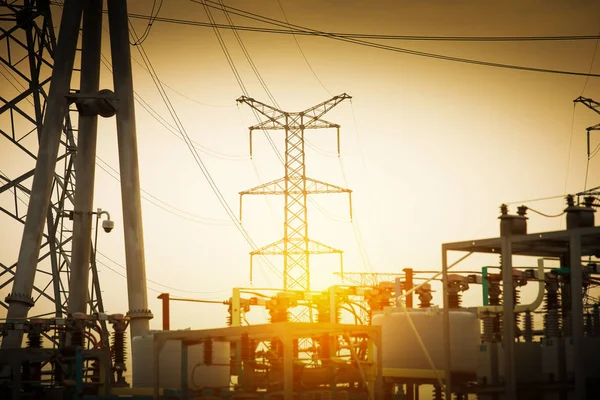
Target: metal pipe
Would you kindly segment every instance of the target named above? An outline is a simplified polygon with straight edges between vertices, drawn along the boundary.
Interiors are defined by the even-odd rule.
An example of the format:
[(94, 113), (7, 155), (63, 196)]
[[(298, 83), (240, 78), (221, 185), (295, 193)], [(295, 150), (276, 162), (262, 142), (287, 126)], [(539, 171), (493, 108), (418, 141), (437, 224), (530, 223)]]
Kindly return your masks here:
[[(51, 193), (64, 118), (68, 109), (67, 97), (69, 93), (70, 84), (82, 12), (82, 2), (75, 0), (65, 0), (63, 13), (54, 60), (54, 65), (40, 141), (29, 204), (11, 293), (6, 300), (9, 304), (6, 320), (21, 320), (27, 317), (28, 311), (33, 304), (32, 293), (42, 238), (44, 233), (44, 224), (50, 202)], [(23, 332), (19, 330), (14, 330), (2, 339), (2, 349), (20, 348)]]
[[(72, 256), (69, 285), (69, 294), (68, 313), (82, 312), (87, 314), (89, 272), (91, 245), (92, 214), (94, 193), (95, 170), (97, 135), (97, 115), (87, 115), (79, 113), (77, 156), (75, 160), (75, 168), (77, 180), (74, 199)], [(80, 93), (85, 96), (91, 96), (96, 95), (99, 89), (101, 44), (102, 34), (102, 0), (88, 0), (84, 5), (83, 19), (81, 63)]]
[(111, 47), (111, 54), (113, 62), (113, 71), (114, 89), (118, 104), (116, 115), (122, 202), (129, 306), (129, 315), (131, 319), (131, 338), (149, 333), (149, 320), (153, 316), (148, 308), (141, 203), (134, 102), (133, 95), (133, 85), (128, 27), (127, 4), (125, 0), (107, 0)]

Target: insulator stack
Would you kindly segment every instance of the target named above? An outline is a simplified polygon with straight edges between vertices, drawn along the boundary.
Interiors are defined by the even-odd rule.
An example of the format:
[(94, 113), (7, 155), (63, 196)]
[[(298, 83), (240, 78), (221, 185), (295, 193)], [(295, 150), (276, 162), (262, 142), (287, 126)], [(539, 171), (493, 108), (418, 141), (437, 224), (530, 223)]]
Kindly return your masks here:
[(560, 320), (559, 311), (556, 309), (548, 310), (545, 316), (544, 327), (544, 333), (547, 338), (553, 338), (560, 337), (561, 330), (560, 327)]
[[(30, 381), (36, 381), (36, 382), (41, 380), (41, 374), (42, 364), (39, 362), (31, 362), (33, 363), (28, 363), (23, 366), (23, 380)], [(33, 327), (27, 334), (27, 347), (31, 349), (38, 349), (42, 348), (42, 342), (41, 331), (37, 327)]]
[(126, 356), (125, 352), (126, 348), (125, 341), (125, 332), (121, 331), (114, 331), (112, 337), (113, 358), (115, 363), (122, 363), (124, 364), (126, 360)]
[(530, 310), (526, 310), (525, 312), (524, 323), (523, 335), (526, 342), (532, 342), (533, 340), (533, 316)]
[(444, 400), (444, 395), (441, 386), (435, 383), (432, 396), (432, 400)]
[(116, 373), (116, 379), (115, 383), (119, 386), (123, 386), (127, 384), (123, 375), (126, 370), (126, 352), (124, 325), (123, 327), (122, 324), (114, 324), (114, 331), (112, 337), (112, 346), (113, 363), (114, 369)]
[(318, 311), (317, 320), (318, 322), (325, 323), (329, 323), (330, 321), (330, 312), (328, 307), (320, 307)]
[(458, 292), (449, 292), (448, 295), (448, 305), (450, 309), (459, 309), (461, 305), (462, 300), (461, 297), (462, 297), (460, 293)]
[(560, 337), (561, 330), (560, 327), (560, 314), (559, 312), (560, 304), (558, 296), (558, 291), (557, 282), (554, 280), (546, 281), (545, 290), (546, 288), (545, 303), (546, 314), (544, 318), (544, 333), (547, 338), (553, 338)]
[(28, 332), (27, 337), (27, 346), (28, 348), (37, 349), (42, 348), (42, 341), (41, 332), (37, 329), (33, 329)]
[[(494, 306), (498, 306), (502, 304), (501, 297), (502, 292), (498, 281), (494, 279), (490, 279), (489, 282), (488, 295), (489, 301), (489, 305)], [(502, 326), (500, 313), (492, 317), (492, 329), (495, 340), (501, 340), (502, 334)]]
[[(514, 303), (513, 303), (515, 306), (519, 304), (520, 304), (520, 291), (516, 286), (513, 290), (513, 299)], [(515, 321), (515, 326), (519, 326), (520, 322), (520, 317), (519, 313), (515, 313), (514, 315)]]
[(491, 342), (493, 341), (495, 336), (494, 333), (494, 324), (495, 316), (491, 315), (490, 313), (487, 313), (482, 316), (482, 323), (483, 327), (482, 332), (482, 340), (485, 342)]

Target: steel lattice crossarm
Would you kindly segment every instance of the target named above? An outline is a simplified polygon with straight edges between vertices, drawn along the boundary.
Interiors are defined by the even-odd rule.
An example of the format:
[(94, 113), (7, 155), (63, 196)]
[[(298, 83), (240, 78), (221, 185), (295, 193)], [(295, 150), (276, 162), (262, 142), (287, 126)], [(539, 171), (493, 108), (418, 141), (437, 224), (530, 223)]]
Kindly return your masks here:
[[(306, 194), (323, 194), (348, 193), (349, 197), (349, 203), (350, 217), (352, 220), (352, 190), (310, 178), (306, 177)], [(285, 183), (285, 178), (280, 178), (264, 184), (263, 184), (239, 193), (240, 195), (240, 222), (242, 219), (242, 195), (249, 195), (286, 194)], [(288, 193), (293, 194), (303, 194), (303, 192), (297, 189), (293, 189)], [(299, 184), (293, 187), (298, 188)], [(298, 180), (302, 178), (294, 178)]]
[[(574, 103), (580, 103), (584, 105), (590, 109), (600, 115), (600, 104), (593, 99), (580, 96), (574, 100)], [(586, 128), (587, 134), (587, 152), (588, 160), (591, 156), (592, 151), (590, 147), (590, 131), (600, 130), (600, 123), (591, 126)]]

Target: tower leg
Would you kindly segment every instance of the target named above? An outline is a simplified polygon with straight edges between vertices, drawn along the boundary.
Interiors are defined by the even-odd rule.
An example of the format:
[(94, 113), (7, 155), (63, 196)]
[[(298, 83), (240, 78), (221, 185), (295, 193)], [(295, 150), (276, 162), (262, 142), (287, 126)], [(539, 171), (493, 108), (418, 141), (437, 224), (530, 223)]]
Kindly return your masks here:
[[(97, 131), (97, 115), (85, 115), (79, 113), (78, 148), (76, 159), (76, 167), (77, 181), (74, 202), (72, 260), (69, 287), (69, 298), (68, 313), (87, 312), (91, 242), (92, 216), (94, 189)], [(99, 89), (101, 38), (102, 32), (102, 0), (88, 0), (84, 9), (81, 66), (80, 94), (84, 96), (95, 96)]]
[(114, 89), (117, 101), (117, 110), (116, 115), (121, 185), (127, 278), (131, 337), (147, 334), (149, 330), (149, 319), (153, 318), (148, 308), (145, 267), (139, 175), (132, 74), (127, 13), (127, 5), (125, 0), (107, 0), (113, 69)]
[[(69, 93), (70, 83), (75, 54), (82, 11), (82, 3), (77, 0), (66, 0), (64, 6), (51, 83), (34, 176), (30, 200), (11, 294), (5, 299), (9, 304), (7, 315), (7, 320), (20, 320), (26, 318), (29, 308), (34, 304), (31, 296), (44, 228), (44, 224), (49, 205), (64, 117), (68, 106), (66, 97)], [(11, 331), (2, 341), (2, 349), (21, 347), (22, 331)]]

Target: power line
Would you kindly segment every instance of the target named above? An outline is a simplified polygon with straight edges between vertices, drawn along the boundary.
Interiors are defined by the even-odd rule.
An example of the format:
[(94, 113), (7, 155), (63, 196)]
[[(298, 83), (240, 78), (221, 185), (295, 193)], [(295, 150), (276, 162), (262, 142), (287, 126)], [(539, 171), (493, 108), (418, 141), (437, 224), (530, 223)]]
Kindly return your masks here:
[[(258, 248), (248, 233), (240, 223), (228, 204), (202, 160), (188, 135), (186, 130), (169, 99), (147, 54), (142, 45), (136, 47), (144, 63), (150, 72), (155, 85), (168, 110), (193, 157), (205, 178), (219, 201), (238, 230), (254, 250), (257, 250)], [(269, 260), (265, 259), (266, 264), (277, 274), (279, 273)], [(137, 35), (133, 27), (130, 22), (132, 36), (137, 40)]]
[[(194, 26), (201, 27), (216, 27), (220, 29), (224, 29), (273, 34), (294, 35), (324, 37), (336, 36), (341, 38), (358, 39), (392, 40), (403, 41), (432, 41), (455, 42), (520, 42), (543, 41), (570, 41), (597, 40), (600, 36), (596, 35), (556, 35), (534, 36), (437, 36), (415, 35), (395, 35), (360, 33), (328, 32), (320, 31), (304, 28), (294, 25), (297, 29), (278, 29), (262, 27), (242, 25), (213, 24), (209, 22), (190, 20), (177, 18), (157, 17), (153, 21), (173, 24)], [(145, 20), (151, 18), (150, 16), (136, 13), (130, 13), (128, 18)], [(202, 0), (193, 2), (199, 3)]]
[[(309, 62), (296, 37), (296, 35), (292, 33), (292, 36), (295, 42), (297, 47), (310, 70), (315, 78), (321, 86), (329, 95), (333, 96), (334, 95), (330, 92), (319, 78)], [(277, 0), (285, 20), (289, 27), (289, 30), (292, 31), (292, 28), (290, 24), (282, 4), (280, 0)]]
[[(222, 6), (218, 3), (208, 0), (201, 0), (209, 7), (221, 10), (227, 9), (230, 13), (261, 22), (282, 27), (287, 27), (292, 26), (296, 28), (309, 31), (322, 36), (336, 40), (367, 47), (422, 57), (462, 63), (467, 64), (525, 71), (566, 75), (600, 77), (600, 74), (594, 74), (572, 71), (559, 70), (524, 66), (471, 59), (449, 56), (441, 54), (425, 52), (399, 47), (391, 46), (369, 41), (345, 37), (304, 27), (294, 24), (289, 24), (267, 17), (229, 6)], [(190, 1), (197, 3), (200, 1), (194, 0)], [(593, 38), (598, 38), (598, 35)]]
[[(154, 0), (153, 3), (152, 9), (150, 13), (150, 18), (148, 19), (148, 23), (144, 31), (141, 36), (136, 42), (130, 43), (133, 47), (141, 44), (148, 38), (153, 25), (155, 21), (159, 14), (163, 4), (163, 0), (161, 0), (157, 8), (157, 2), (158, 1)], [(153, 15), (155, 8), (156, 8), (156, 13), (153, 17)]]
[[(231, 289), (226, 289), (215, 291), (193, 291), (185, 290), (162, 284), (153, 280), (146, 278), (146, 281), (155, 285), (178, 292), (182, 293), (199, 294), (213, 294), (229, 292)], [(121, 264), (113, 259), (109, 257), (98, 251), (96, 253), (100, 255), (120, 268), (126, 271), (126, 267)], [(102, 261), (96, 259), (96, 263), (102, 265), (117, 274), (124, 278), (127, 278), (126, 274), (124, 274), (114, 269)], [(158, 293), (163, 292), (153, 288), (148, 287), (148, 289)]]
[[(169, 203), (155, 196), (143, 189), (140, 189), (142, 193), (142, 198), (157, 207), (162, 209), (167, 212), (178, 217), (197, 223), (205, 225), (222, 226), (230, 226), (232, 222), (228, 220), (206, 217), (191, 213), (172, 205)], [(120, 182), (120, 173), (99, 157), (96, 158), (103, 164), (96, 163), (97, 166), (118, 182)]]

